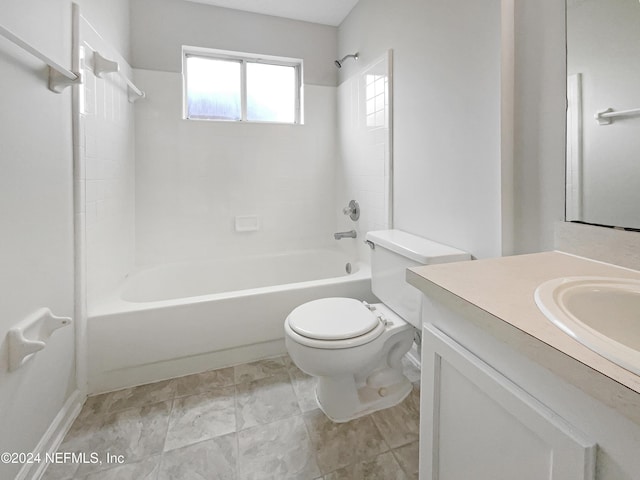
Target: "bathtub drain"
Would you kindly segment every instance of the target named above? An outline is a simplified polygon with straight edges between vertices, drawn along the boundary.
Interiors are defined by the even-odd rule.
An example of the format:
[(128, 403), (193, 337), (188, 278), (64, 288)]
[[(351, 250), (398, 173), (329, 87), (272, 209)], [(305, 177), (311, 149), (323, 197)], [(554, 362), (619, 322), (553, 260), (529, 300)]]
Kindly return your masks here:
[(352, 268), (351, 263), (347, 262), (345, 266), (345, 269), (347, 274), (351, 274), (352, 270)]

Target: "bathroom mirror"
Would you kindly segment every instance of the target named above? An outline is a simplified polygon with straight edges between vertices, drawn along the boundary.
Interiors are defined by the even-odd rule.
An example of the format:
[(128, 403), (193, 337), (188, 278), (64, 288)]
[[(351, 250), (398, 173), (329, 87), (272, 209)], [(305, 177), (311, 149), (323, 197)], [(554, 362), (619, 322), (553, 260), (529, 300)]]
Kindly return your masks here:
[(567, 0), (567, 151), (566, 220), (634, 229), (640, 229), (640, 2), (636, 0)]

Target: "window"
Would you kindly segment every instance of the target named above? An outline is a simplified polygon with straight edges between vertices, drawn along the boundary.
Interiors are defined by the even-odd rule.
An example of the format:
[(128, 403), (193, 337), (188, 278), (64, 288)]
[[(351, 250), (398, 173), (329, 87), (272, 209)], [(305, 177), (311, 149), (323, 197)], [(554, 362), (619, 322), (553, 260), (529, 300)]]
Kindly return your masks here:
[(301, 76), (302, 64), (301, 60), (272, 57), (261, 57), (231, 52), (190, 47), (183, 47), (184, 111), (184, 118), (191, 119), (285, 123), (301, 123)]

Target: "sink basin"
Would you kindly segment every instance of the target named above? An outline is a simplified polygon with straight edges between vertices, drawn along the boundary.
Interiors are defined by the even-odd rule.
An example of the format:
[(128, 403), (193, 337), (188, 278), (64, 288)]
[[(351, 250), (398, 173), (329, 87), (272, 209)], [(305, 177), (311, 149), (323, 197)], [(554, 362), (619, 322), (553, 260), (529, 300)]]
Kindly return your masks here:
[(582, 277), (566, 277), (550, 280), (540, 285), (535, 292), (535, 302), (546, 317), (563, 331), (593, 351), (634, 373), (640, 376), (640, 281), (628, 279), (605, 277)]

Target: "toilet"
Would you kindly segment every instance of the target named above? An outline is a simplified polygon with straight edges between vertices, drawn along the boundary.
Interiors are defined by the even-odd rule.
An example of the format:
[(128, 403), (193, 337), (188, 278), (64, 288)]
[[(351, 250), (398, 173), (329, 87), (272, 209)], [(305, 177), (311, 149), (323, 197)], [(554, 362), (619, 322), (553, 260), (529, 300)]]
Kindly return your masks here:
[(410, 350), (416, 332), (421, 326), (420, 312), (423, 294), (405, 282), (406, 269), (414, 266), (451, 262), (471, 259), (468, 253), (398, 230), (368, 231), (365, 241), (371, 248), (372, 291), (382, 303), (369, 304), (352, 298), (325, 298), (305, 303), (294, 309), (285, 320), (285, 344), (291, 359), (304, 372), (317, 378), (316, 396), (319, 407), (333, 422), (345, 422), (400, 403), (411, 391), (412, 385), (402, 372), (401, 358)]

